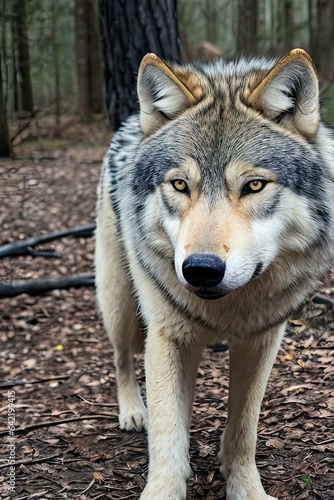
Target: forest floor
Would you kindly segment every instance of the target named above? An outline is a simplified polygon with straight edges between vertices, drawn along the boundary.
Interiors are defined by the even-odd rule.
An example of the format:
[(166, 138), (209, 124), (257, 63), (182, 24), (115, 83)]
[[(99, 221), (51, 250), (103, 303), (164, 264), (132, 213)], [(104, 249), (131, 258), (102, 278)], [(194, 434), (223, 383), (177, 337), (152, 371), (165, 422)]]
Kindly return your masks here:
[[(93, 287), (56, 291), (39, 296), (24, 295), (0, 301), (1, 382), (0, 431), (0, 497), (4, 499), (136, 499), (143, 488), (147, 471), (147, 435), (121, 432), (118, 427), (115, 379), (111, 348), (97, 312)], [(292, 319), (269, 382), (262, 408), (258, 436), (257, 461), (264, 486), (269, 494), (280, 499), (318, 499), (329, 500), (334, 498), (334, 365), (333, 361), (334, 331), (333, 307), (309, 300), (298, 318)], [(93, 222), (95, 215), (96, 189), (102, 158), (110, 138), (103, 121), (87, 126), (68, 126), (61, 139), (52, 139), (46, 134), (24, 142), (15, 148), (16, 160), (0, 163), (0, 196), (1, 244)], [(193, 474), (188, 483), (188, 499), (223, 499), (225, 486), (216, 457), (227, 414), (228, 380), (228, 353), (208, 347), (203, 355), (197, 379), (197, 388), (192, 421), (190, 451)], [(27, 257), (5, 258), (0, 261), (0, 282), (93, 271), (93, 238), (65, 238), (43, 246), (63, 254), (62, 258)], [(334, 272), (324, 284), (320, 293), (334, 300)], [(14, 414), (8, 411), (15, 396), (15, 438), (9, 437), (7, 425)], [(9, 458), (15, 458), (15, 493), (11, 492)], [(137, 370), (140, 383), (145, 384), (140, 357)], [(17, 385), (5, 386), (4, 381), (11, 381)]]

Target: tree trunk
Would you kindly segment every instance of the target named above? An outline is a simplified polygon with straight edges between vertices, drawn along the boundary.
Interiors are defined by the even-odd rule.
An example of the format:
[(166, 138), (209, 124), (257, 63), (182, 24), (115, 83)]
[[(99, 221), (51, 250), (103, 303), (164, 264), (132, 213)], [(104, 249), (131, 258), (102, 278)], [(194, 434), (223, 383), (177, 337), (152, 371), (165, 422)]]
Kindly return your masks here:
[(314, 57), (317, 68), (320, 74), (323, 79), (329, 81), (334, 78), (334, 0), (317, 0), (317, 13), (316, 26), (314, 36)]
[(11, 49), (12, 65), (12, 81), (13, 89), (12, 87), (13, 97), (13, 108), (14, 112), (18, 112), (20, 110), (19, 101), (18, 73), (16, 58), (17, 54), (16, 51), (17, 29), (17, 24), (14, 16), (12, 16), (11, 25), (11, 37), (12, 45)]
[(77, 64), (78, 86), (79, 91), (78, 95), (79, 103), (79, 113), (83, 122), (87, 123), (90, 118), (89, 93), (88, 74), (87, 65), (88, 41), (86, 17), (85, 0), (75, 0), (75, 15), (76, 37), (76, 52)]
[(1, 64), (1, 50), (0, 53), (0, 157), (10, 157), (12, 152), (11, 149), (11, 144), (9, 136), (7, 118), (5, 97), (3, 91), (2, 71)]
[(103, 44), (107, 109), (111, 125), (114, 129), (118, 129), (120, 125), (127, 117), (138, 109), (138, 101), (136, 89), (136, 78), (140, 61), (146, 53), (151, 52), (164, 59), (169, 60), (180, 61), (180, 42), (178, 32), (176, 5), (176, 0), (100, 0), (100, 24)]
[(79, 111), (82, 121), (87, 122), (90, 120), (93, 113), (101, 112), (102, 108), (102, 88), (103, 90), (102, 75), (101, 52), (100, 46), (98, 24), (98, 14), (95, 0), (76, 0), (75, 5), (76, 33), (77, 71), (78, 76), (79, 98)]
[(102, 90), (103, 92), (102, 63), (101, 48), (99, 27), (98, 14), (98, 5), (96, 0), (86, 0), (86, 17), (88, 25), (87, 35), (88, 33), (88, 66), (89, 86), (90, 108), (93, 113), (100, 113), (103, 107)]
[(285, 0), (284, 5), (284, 30), (285, 34), (284, 41), (284, 52), (290, 52), (293, 38), (294, 21), (293, 23), (293, 0)]
[(241, 52), (245, 54), (256, 54), (257, 50), (258, 14), (258, 0), (239, 0), (238, 11), (238, 25), (237, 48), (238, 52)]
[(60, 114), (61, 116), (60, 103), (61, 99), (60, 92), (60, 88), (59, 53), (57, 35), (57, 31), (58, 15), (59, 15), (57, 2), (51, 5), (52, 21), (51, 25), (52, 41), (52, 56), (53, 64), (54, 82), (55, 104), (55, 120), (54, 137), (60, 137), (61, 133), (61, 125)]
[(18, 55), (18, 62), (17, 66), (20, 78), (21, 86), (21, 110), (31, 113), (33, 112), (33, 100), (32, 87), (30, 75), (29, 44), (28, 45), (27, 27), (26, 0), (12, 0), (12, 5), (13, 21), (16, 25), (16, 29), (14, 31), (16, 35), (16, 43)]

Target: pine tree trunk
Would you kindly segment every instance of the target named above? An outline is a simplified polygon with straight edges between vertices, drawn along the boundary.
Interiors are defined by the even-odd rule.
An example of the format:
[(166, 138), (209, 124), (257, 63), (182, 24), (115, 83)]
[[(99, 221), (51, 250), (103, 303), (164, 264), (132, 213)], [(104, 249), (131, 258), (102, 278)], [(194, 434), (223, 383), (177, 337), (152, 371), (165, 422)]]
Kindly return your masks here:
[(99, 113), (102, 111), (103, 103), (102, 92), (103, 94), (103, 76), (100, 36), (99, 28), (98, 5), (96, 0), (86, 0), (86, 17), (88, 25), (87, 33), (88, 35), (88, 64), (89, 86), (90, 108), (93, 113)]
[(116, 130), (127, 117), (138, 109), (136, 86), (136, 78), (140, 61), (146, 53), (151, 52), (164, 59), (169, 60), (180, 61), (180, 43), (178, 29), (176, 7), (176, 0), (100, 0), (100, 23), (103, 45), (105, 69), (105, 77), (107, 108), (111, 125)]
[(16, 35), (16, 43), (18, 54), (17, 66), (21, 82), (21, 104), (20, 106), (21, 110), (31, 113), (33, 112), (33, 97), (31, 80), (30, 75), (30, 67), (29, 50), (27, 30), (26, 0), (12, 0), (13, 21), (16, 25), (15, 33)]
[(57, 25), (59, 12), (58, 11), (58, 3), (53, 3), (51, 7), (52, 19), (51, 27), (52, 37), (52, 56), (54, 79), (54, 84), (55, 106), (55, 120), (54, 137), (60, 137), (61, 133), (61, 123), (60, 114), (61, 116), (60, 103), (61, 99), (60, 92), (60, 82), (59, 59), (59, 55), (57, 35)]
[(258, 0), (239, 0), (238, 11), (238, 27), (237, 48), (238, 52), (246, 54), (256, 54), (257, 50), (258, 14)]
[(284, 40), (284, 49), (285, 53), (290, 51), (292, 47), (291, 46), (293, 38), (293, 31), (294, 27), (293, 18), (293, 0), (285, 0), (284, 5), (284, 31), (285, 35)]
[(77, 70), (79, 94), (78, 93), (79, 101), (79, 112), (81, 119), (85, 123), (89, 121), (90, 117), (89, 88), (87, 60), (88, 46), (88, 41), (85, 0), (75, 0), (75, 10), (76, 32), (76, 48)]
[(1, 65), (1, 50), (0, 53), (0, 157), (10, 157), (12, 152), (11, 149), (11, 144), (9, 136), (7, 118), (5, 98), (3, 92), (2, 70)]
[(91, 119), (91, 114), (101, 112), (102, 108), (102, 95), (103, 89), (102, 72), (101, 53), (98, 24), (98, 15), (97, 6), (95, 0), (76, 0), (75, 5), (76, 31), (76, 42), (77, 68), (79, 92), (79, 111), (82, 121), (87, 122)]
[(315, 34), (314, 45), (314, 57), (317, 68), (321, 76), (324, 80), (329, 81), (334, 78), (334, 0), (317, 0), (317, 14)]
[(19, 101), (20, 103), (19, 93), (18, 74), (17, 63), (16, 59), (17, 53), (16, 49), (18, 36), (17, 33), (17, 23), (15, 13), (15, 1), (12, 4), (12, 9), (11, 28), (11, 43), (12, 41), (11, 47), (12, 69), (12, 81), (13, 89), (12, 87), (13, 97), (13, 108), (14, 112), (18, 112), (20, 110)]

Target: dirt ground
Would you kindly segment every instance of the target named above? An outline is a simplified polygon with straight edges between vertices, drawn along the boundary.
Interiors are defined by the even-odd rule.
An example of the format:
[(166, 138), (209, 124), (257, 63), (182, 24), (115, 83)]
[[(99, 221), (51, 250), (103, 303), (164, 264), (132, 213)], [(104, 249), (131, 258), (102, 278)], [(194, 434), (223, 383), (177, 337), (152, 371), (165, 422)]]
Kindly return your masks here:
[[(58, 290), (39, 296), (22, 295), (0, 301), (0, 370), (1, 374), (0, 441), (0, 497), (20, 499), (137, 499), (143, 487), (147, 471), (146, 434), (123, 433), (118, 429), (115, 379), (111, 349), (97, 313), (93, 287)], [(334, 318), (332, 305), (310, 300), (298, 316), (291, 320), (287, 334), (274, 367), (263, 404), (258, 433), (257, 462), (267, 493), (280, 499), (334, 499), (334, 387), (333, 376)], [(86, 127), (73, 125), (67, 128), (62, 139), (51, 139), (39, 129), (38, 136), (15, 147), (16, 160), (0, 163), (0, 245), (94, 221), (96, 190), (101, 160), (109, 140), (104, 121)], [(227, 414), (228, 380), (228, 351), (208, 347), (203, 356), (199, 371), (192, 423), (190, 452), (193, 475), (189, 481), (188, 499), (224, 500), (224, 484), (216, 457)], [(65, 238), (40, 247), (63, 253), (63, 258), (25, 257), (0, 259), (0, 281), (8, 283), (14, 280), (89, 272), (93, 270), (93, 238)], [(334, 301), (334, 272), (319, 292)], [(15, 486), (12, 491), (9, 459), (15, 459)], [(8, 423), (12, 423), (15, 408), (15, 437), (9, 436)], [(138, 358), (138, 376), (143, 386), (144, 378), (141, 360)]]

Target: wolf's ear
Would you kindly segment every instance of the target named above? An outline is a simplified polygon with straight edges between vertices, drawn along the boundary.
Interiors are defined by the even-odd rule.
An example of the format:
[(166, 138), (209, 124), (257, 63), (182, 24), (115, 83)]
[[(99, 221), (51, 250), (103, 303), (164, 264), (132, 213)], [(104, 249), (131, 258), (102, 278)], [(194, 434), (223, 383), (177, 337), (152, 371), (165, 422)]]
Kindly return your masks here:
[(148, 136), (160, 128), (167, 121), (176, 117), (187, 108), (195, 104), (201, 99), (201, 93), (198, 78), (193, 74), (184, 69), (165, 63), (154, 54), (147, 54), (143, 59), (139, 68), (137, 88), (140, 106), (140, 122), (144, 134)]
[(249, 104), (260, 111), (267, 117), (272, 120), (277, 121), (288, 128), (294, 127), (302, 134), (308, 137), (314, 136), (317, 130), (320, 118), (319, 113), (319, 91), (317, 75), (313, 62), (309, 55), (303, 49), (294, 49), (277, 63), (276, 65), (266, 76), (251, 93), (248, 99)]

